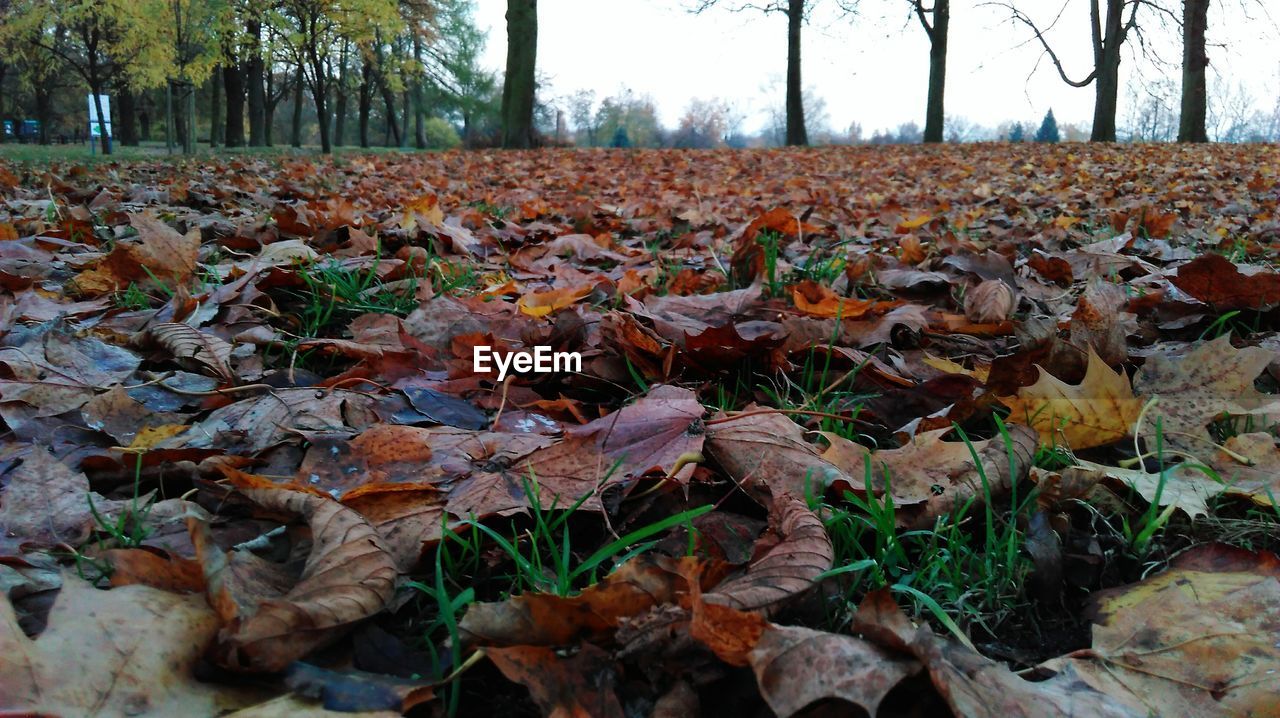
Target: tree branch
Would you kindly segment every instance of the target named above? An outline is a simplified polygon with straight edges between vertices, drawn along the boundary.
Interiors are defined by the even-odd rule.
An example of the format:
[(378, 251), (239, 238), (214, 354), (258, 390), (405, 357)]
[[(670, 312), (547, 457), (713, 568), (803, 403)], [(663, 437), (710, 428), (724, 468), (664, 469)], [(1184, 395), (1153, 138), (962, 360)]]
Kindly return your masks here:
[(1054, 64), (1062, 80), (1070, 86), (1080, 88), (1088, 86), (1096, 79), (1098, 72), (1097, 65), (1083, 80), (1077, 81), (1073, 80), (1068, 76), (1062, 63), (1038, 26), (1027, 16), (1012, 5), (1006, 2), (990, 2), (983, 5), (993, 5), (1007, 9), (1011, 14), (1011, 19), (1021, 23), (1030, 28)]
[(926, 10), (923, 6), (923, 0), (909, 0), (922, 26), (931, 42), (934, 40), (934, 29), (927, 19)]

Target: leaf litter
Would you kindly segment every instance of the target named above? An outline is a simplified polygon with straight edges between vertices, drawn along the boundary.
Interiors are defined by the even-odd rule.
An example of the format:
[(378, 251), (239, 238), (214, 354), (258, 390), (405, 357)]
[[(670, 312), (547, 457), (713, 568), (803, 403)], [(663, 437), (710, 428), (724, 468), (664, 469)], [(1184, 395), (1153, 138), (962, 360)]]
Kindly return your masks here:
[[(1280, 506), (1277, 169), (1252, 146), (979, 146), (821, 150), (454, 153), (5, 168), (20, 179), (0, 197), (0, 536), (0, 710), (65, 715), (488, 714), (682, 715), (769, 711), (781, 717), (854, 707), (873, 715), (948, 711), (958, 715), (1254, 715), (1268, 712), (1278, 669)], [(582, 366), (553, 373), (476, 371), (476, 346), (512, 353), (577, 352)]]

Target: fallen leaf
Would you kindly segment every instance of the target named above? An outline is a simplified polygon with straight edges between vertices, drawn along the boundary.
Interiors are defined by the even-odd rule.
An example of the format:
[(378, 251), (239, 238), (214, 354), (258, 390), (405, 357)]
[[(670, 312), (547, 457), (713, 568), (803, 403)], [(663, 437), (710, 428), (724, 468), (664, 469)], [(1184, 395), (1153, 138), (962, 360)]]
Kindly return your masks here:
[(158, 344), (171, 352), (177, 361), (193, 371), (203, 368), (213, 372), (215, 376), (229, 382), (235, 379), (229, 363), (231, 358), (233, 347), (230, 343), (214, 335), (185, 324), (177, 323), (161, 323), (152, 326), (148, 331), (149, 337)]
[(278, 671), (317, 648), (334, 641), (357, 623), (382, 610), (392, 598), (397, 571), (394, 561), (376, 531), (358, 514), (337, 502), (314, 495), (281, 489), (241, 489), (242, 493), (264, 509), (295, 514), (306, 520), (312, 531), (312, 542), (303, 572), (283, 594), (273, 595), (265, 586), (248, 584), (235, 574), (238, 564), (211, 542), (206, 523), (193, 517), (187, 521), (205, 576), (209, 601), (217, 610), (225, 625), (218, 633), (214, 654), (222, 665), (235, 670)]
[(854, 485), (845, 473), (819, 456), (816, 449), (803, 440), (803, 430), (783, 414), (760, 409), (751, 404), (741, 416), (734, 416), (708, 427), (706, 449), (709, 456), (752, 497), (764, 505), (771, 505), (774, 499), (783, 495), (804, 496), (809, 486), (818, 494), (834, 482), (842, 480)]
[(1069, 385), (1039, 368), (1039, 378), (1035, 384), (1019, 389), (1015, 396), (999, 398), (1011, 409), (1010, 421), (1024, 422), (1037, 431), (1042, 444), (1051, 446), (1061, 444), (1077, 450), (1110, 444), (1129, 436), (1142, 409), (1143, 400), (1136, 396), (1127, 376), (1108, 367), (1097, 354), (1091, 350), (1084, 379), (1079, 385)]
[(1280, 304), (1280, 273), (1262, 271), (1245, 273), (1235, 264), (1221, 254), (1206, 253), (1179, 267), (1177, 272), (1170, 280), (1175, 286), (1193, 297), (1210, 305), (1218, 312), (1243, 309), (1268, 309)]
[(1229, 333), (1211, 341), (1180, 347), (1163, 347), (1149, 358), (1134, 379), (1134, 389), (1158, 400), (1143, 425), (1143, 436), (1149, 450), (1154, 450), (1157, 420), (1161, 420), (1164, 445), (1208, 458), (1215, 445), (1206, 427), (1220, 416), (1250, 416), (1261, 417), (1280, 414), (1280, 397), (1260, 392), (1254, 387), (1254, 381), (1275, 358), (1275, 352), (1259, 347), (1233, 348)]
[(1274, 675), (1280, 674), (1280, 631), (1274, 619), (1280, 612), (1280, 562), (1274, 554), (1252, 552), (1219, 544), (1201, 545), (1179, 555), (1167, 570), (1138, 583), (1105, 591), (1092, 597), (1097, 609), (1091, 647), (1048, 662), (1044, 667), (1058, 672), (1070, 672), (1114, 703), (1139, 715), (1183, 716), (1270, 715), (1275, 709)]
[(920, 671), (920, 665), (914, 660), (897, 656), (865, 640), (853, 636), (822, 632), (798, 626), (771, 626), (764, 631), (749, 658), (762, 696), (779, 718), (795, 715), (816, 702), (835, 698), (853, 704), (872, 716), (876, 715), (881, 702), (889, 692), (903, 680)]
[(49, 714), (110, 716), (163, 715), (213, 715), (248, 704), (243, 691), (230, 690), (198, 681), (192, 672), (219, 627), (219, 619), (199, 595), (180, 595), (137, 584), (101, 592), (72, 574), (65, 574), (45, 631), (33, 640), (22, 633), (9, 601), (0, 601), (0, 655), (4, 656), (5, 670), (0, 671), (0, 710)]
[(821, 574), (831, 568), (834, 558), (834, 550), (822, 522), (807, 506), (802, 498), (784, 495), (776, 499), (770, 513), (770, 537), (763, 552), (749, 564), (742, 575), (727, 579), (702, 597), (708, 603), (726, 605), (741, 611), (775, 609), (782, 603), (811, 588)]
[(613, 687), (619, 678), (609, 654), (590, 644), (583, 644), (567, 655), (551, 648), (540, 646), (518, 646), (488, 649), (487, 655), (505, 677), (528, 688), (533, 699), (547, 717), (558, 718), (583, 717), (622, 718), (625, 714)]

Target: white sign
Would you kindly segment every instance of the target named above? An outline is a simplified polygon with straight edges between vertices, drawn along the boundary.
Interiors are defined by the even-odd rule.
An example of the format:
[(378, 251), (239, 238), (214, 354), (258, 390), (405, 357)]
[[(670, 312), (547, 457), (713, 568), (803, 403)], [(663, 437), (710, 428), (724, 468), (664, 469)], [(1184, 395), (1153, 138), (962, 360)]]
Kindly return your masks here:
[[(89, 114), (90, 137), (100, 137), (97, 110), (93, 94), (87, 95)], [(98, 97), (102, 107), (105, 125), (108, 136), (113, 136), (111, 118), (109, 95), (99, 95)]]

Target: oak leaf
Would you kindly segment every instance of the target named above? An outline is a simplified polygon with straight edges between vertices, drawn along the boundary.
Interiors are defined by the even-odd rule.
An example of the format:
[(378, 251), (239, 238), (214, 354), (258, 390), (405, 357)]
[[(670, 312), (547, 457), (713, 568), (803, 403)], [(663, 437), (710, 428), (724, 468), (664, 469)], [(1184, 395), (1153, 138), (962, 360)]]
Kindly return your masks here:
[(1103, 591), (1092, 598), (1097, 608), (1091, 648), (1049, 661), (1043, 667), (1056, 671), (1070, 671), (1094, 689), (1106, 694), (1116, 704), (1141, 715), (1181, 716), (1268, 715), (1275, 712), (1275, 676), (1280, 674), (1280, 632), (1273, 618), (1280, 613), (1280, 561), (1270, 552), (1255, 553), (1221, 544), (1207, 544), (1180, 554), (1166, 571), (1135, 584)]
[(1020, 388), (1015, 396), (999, 397), (1011, 410), (1010, 421), (1024, 422), (1037, 431), (1043, 444), (1050, 445), (1062, 444), (1076, 450), (1111, 444), (1129, 435), (1142, 409), (1142, 400), (1136, 396), (1128, 378), (1124, 373), (1110, 369), (1096, 353), (1090, 350), (1085, 376), (1079, 385), (1069, 385), (1039, 368), (1039, 379), (1030, 386)]

